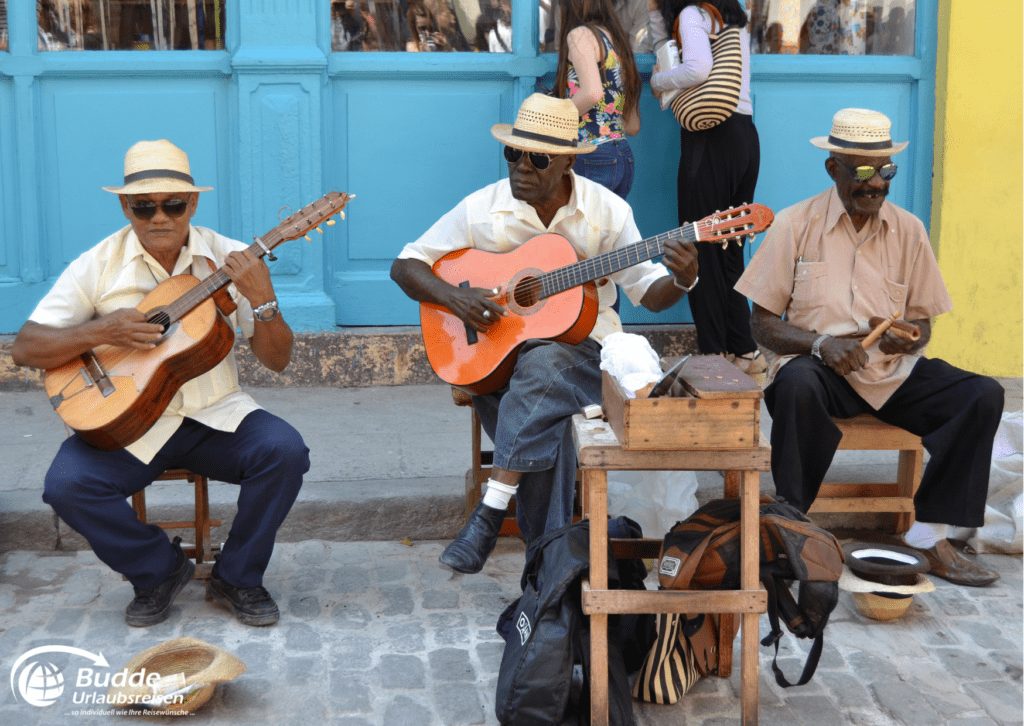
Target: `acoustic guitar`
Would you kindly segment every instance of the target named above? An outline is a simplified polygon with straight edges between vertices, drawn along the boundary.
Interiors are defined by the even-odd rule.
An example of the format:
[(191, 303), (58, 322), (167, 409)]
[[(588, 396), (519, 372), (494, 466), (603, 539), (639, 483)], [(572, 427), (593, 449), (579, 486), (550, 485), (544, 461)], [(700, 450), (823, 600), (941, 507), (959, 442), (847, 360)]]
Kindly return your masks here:
[[(201, 280), (189, 274), (175, 275), (156, 286), (136, 307), (147, 316), (147, 321), (163, 326), (163, 336), (152, 351), (103, 344), (44, 373), (44, 385), (51, 404), (63, 421), (88, 443), (102, 450), (118, 450), (136, 441), (158, 420), (177, 391), (188, 381), (212, 369), (226, 357), (235, 343), (235, 332), (226, 318), (236, 307), (225, 289), (232, 282), (222, 268)], [(259, 258), (276, 259), (270, 251), (282, 242), (303, 236), (323, 222), (334, 224), (329, 218), (341, 212), (354, 195), (332, 192), (288, 217), (247, 249)]]
[(509, 311), (484, 333), (479, 334), (441, 305), (426, 303), (420, 304), (421, 327), (428, 359), (435, 373), (445, 382), (479, 396), (500, 389), (511, 378), (520, 346), (529, 339), (546, 339), (576, 344), (586, 339), (594, 327), (599, 309), (595, 280), (664, 254), (664, 243), (673, 238), (686, 242), (717, 242), (726, 245), (766, 230), (775, 218), (771, 210), (763, 205), (751, 204), (726, 210), (668, 232), (582, 261), (569, 241), (557, 234), (540, 234), (509, 253), (494, 253), (473, 249), (456, 250), (439, 259), (432, 267), (434, 274), (452, 285), (499, 290), (496, 301)]

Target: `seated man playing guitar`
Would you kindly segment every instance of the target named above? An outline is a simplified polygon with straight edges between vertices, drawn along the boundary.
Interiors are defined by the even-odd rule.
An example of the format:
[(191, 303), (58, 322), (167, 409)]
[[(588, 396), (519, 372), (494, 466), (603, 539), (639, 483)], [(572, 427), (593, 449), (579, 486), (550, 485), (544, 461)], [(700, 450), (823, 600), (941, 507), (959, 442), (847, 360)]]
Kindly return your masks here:
[[(618, 271), (599, 283), (596, 324), (573, 341), (530, 339), (521, 345), (507, 384), (492, 393), (474, 395), (473, 403), (495, 447), (493, 472), (485, 495), (458, 536), (441, 555), (440, 562), (462, 573), (478, 573), (493, 549), (512, 494), (517, 496), (517, 520), (529, 548), (545, 533), (571, 522), (576, 462), (568, 420), (583, 407), (601, 401), (600, 342), (605, 336), (622, 328), (613, 307), (616, 282), (632, 301), (656, 312), (672, 306), (697, 282), (696, 249), (673, 239), (665, 243), (663, 264), (644, 261)], [(591, 258), (641, 239), (628, 204), (607, 189), (571, 172), (576, 154), (591, 151), (593, 146), (576, 146), (579, 116), (571, 101), (534, 94), (521, 105), (515, 125), (497, 124), (490, 131), (504, 145), (510, 176), (467, 197), (415, 242), (406, 246), (393, 264), (390, 274), (408, 296), (428, 307), (443, 307), (465, 324), (464, 336), (483, 342), (509, 312), (537, 302), (503, 297), (503, 291), (449, 283), (433, 273), (432, 266), (450, 251), (471, 248), (506, 254), (541, 234), (554, 233), (567, 238), (581, 258)]]
[(223, 360), (179, 387), (168, 402), (137, 401), (141, 409), (167, 405), (154, 424), (119, 443), (100, 440), (101, 450), (75, 433), (63, 443), (46, 476), (43, 498), (70, 527), (84, 536), (100, 560), (131, 581), (136, 593), (125, 613), (130, 626), (148, 626), (167, 619), (174, 598), (192, 577), (195, 566), (159, 527), (141, 523), (126, 498), (146, 487), (168, 468), (185, 468), (217, 480), (239, 484), (238, 510), (206, 591), (246, 625), (271, 625), (279, 619), (278, 607), (262, 585), (277, 531), (292, 506), (309, 465), (308, 450), (296, 429), (264, 410), (239, 389), (233, 352), (234, 332), (239, 326), (263, 366), (279, 372), (289, 364), (294, 334), (279, 313), (268, 267), (243, 244), (191, 224), (200, 193), (212, 188), (194, 186), (187, 155), (167, 140), (138, 142), (126, 153), (124, 186), (103, 188), (118, 195), (128, 225), (72, 261), (18, 333), (12, 353), (15, 364), (51, 370), (77, 359), (92, 358), (94, 365), (50, 399), (57, 411), (84, 399), (103, 380), (115, 395), (98, 398), (97, 410), (122, 395), (114, 386), (132, 378), (99, 370), (94, 357), (114, 346), (118, 362), (140, 353), (151, 358), (169, 346), (170, 335), (196, 326), (186, 317), (168, 327), (154, 322), (135, 307), (163, 281), (226, 275), (235, 286), (229, 298), (224, 287), (213, 298), (225, 313), (237, 305), (224, 327)]

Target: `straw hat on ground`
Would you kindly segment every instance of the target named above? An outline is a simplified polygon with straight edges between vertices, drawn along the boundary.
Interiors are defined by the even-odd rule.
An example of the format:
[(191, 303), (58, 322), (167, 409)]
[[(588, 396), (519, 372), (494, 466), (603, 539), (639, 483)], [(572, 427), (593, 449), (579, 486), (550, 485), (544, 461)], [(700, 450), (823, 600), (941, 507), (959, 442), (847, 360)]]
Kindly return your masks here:
[(909, 142), (894, 143), (890, 136), (891, 122), (888, 117), (877, 111), (855, 108), (849, 108), (838, 111), (834, 116), (830, 135), (812, 138), (809, 143), (821, 149), (852, 155), (875, 156), (889, 156), (898, 153), (907, 147)]
[(894, 545), (856, 542), (843, 545), (846, 562), (838, 584), (840, 589), (851, 593), (855, 604), (860, 612), (867, 617), (877, 620), (891, 620), (903, 615), (910, 606), (914, 594), (935, 591), (935, 584), (923, 574), (929, 570), (929, 564), (921, 554), (911, 549)]
[(137, 194), (211, 191), (213, 187), (196, 187), (191, 175), (188, 157), (186, 153), (167, 140), (141, 141), (133, 145), (125, 155), (124, 170), (124, 185), (120, 187), (102, 187), (106, 191), (117, 194)]
[(585, 154), (594, 151), (596, 147), (589, 143), (578, 144), (579, 113), (572, 101), (535, 93), (526, 99), (520, 107), (515, 124), (496, 124), (491, 129), (492, 135), (501, 142), (511, 147), (525, 151), (552, 154)]
[[(211, 698), (217, 683), (229, 681), (246, 672), (247, 668), (239, 658), (215, 646), (194, 638), (179, 638), (163, 642), (136, 655), (122, 670), (127, 674), (125, 685), (111, 686), (108, 692), (108, 703), (118, 703), (118, 695), (123, 694), (130, 704), (179, 715), (194, 712)], [(154, 685), (147, 685), (143, 678), (135, 678), (141, 685), (128, 685), (129, 677), (145, 669), (145, 677), (157, 673), (161, 679)], [(142, 697), (165, 696), (169, 703), (143, 702)], [(183, 702), (175, 702), (177, 694), (183, 696)]]

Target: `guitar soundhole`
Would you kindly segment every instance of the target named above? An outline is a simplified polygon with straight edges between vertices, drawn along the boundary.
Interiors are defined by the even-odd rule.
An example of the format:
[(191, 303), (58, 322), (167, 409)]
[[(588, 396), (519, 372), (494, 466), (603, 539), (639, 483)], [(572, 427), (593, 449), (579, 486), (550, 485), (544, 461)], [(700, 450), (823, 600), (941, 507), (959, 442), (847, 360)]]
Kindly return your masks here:
[(161, 325), (165, 334), (171, 321), (168, 314), (164, 311), (157, 311), (149, 316), (148, 322), (154, 324)]
[(513, 297), (516, 304), (523, 308), (527, 308), (531, 307), (540, 301), (540, 297), (542, 286), (541, 282), (535, 277), (525, 277), (516, 284)]

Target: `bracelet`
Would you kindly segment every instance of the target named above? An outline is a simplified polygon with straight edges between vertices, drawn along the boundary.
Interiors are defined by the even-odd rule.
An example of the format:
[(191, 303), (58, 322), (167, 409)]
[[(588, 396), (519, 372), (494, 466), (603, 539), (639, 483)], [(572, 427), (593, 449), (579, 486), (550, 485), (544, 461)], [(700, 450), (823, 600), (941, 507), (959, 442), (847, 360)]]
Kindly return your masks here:
[(672, 276), (673, 285), (679, 289), (685, 292), (689, 293), (694, 289), (697, 284), (699, 280), (699, 276), (696, 276), (690, 286), (686, 287), (680, 284), (674, 274)]
[(820, 336), (812, 343), (811, 356), (816, 359), (823, 362), (823, 359), (820, 352), (820, 348), (824, 341), (832, 337), (831, 335), (825, 334)]

